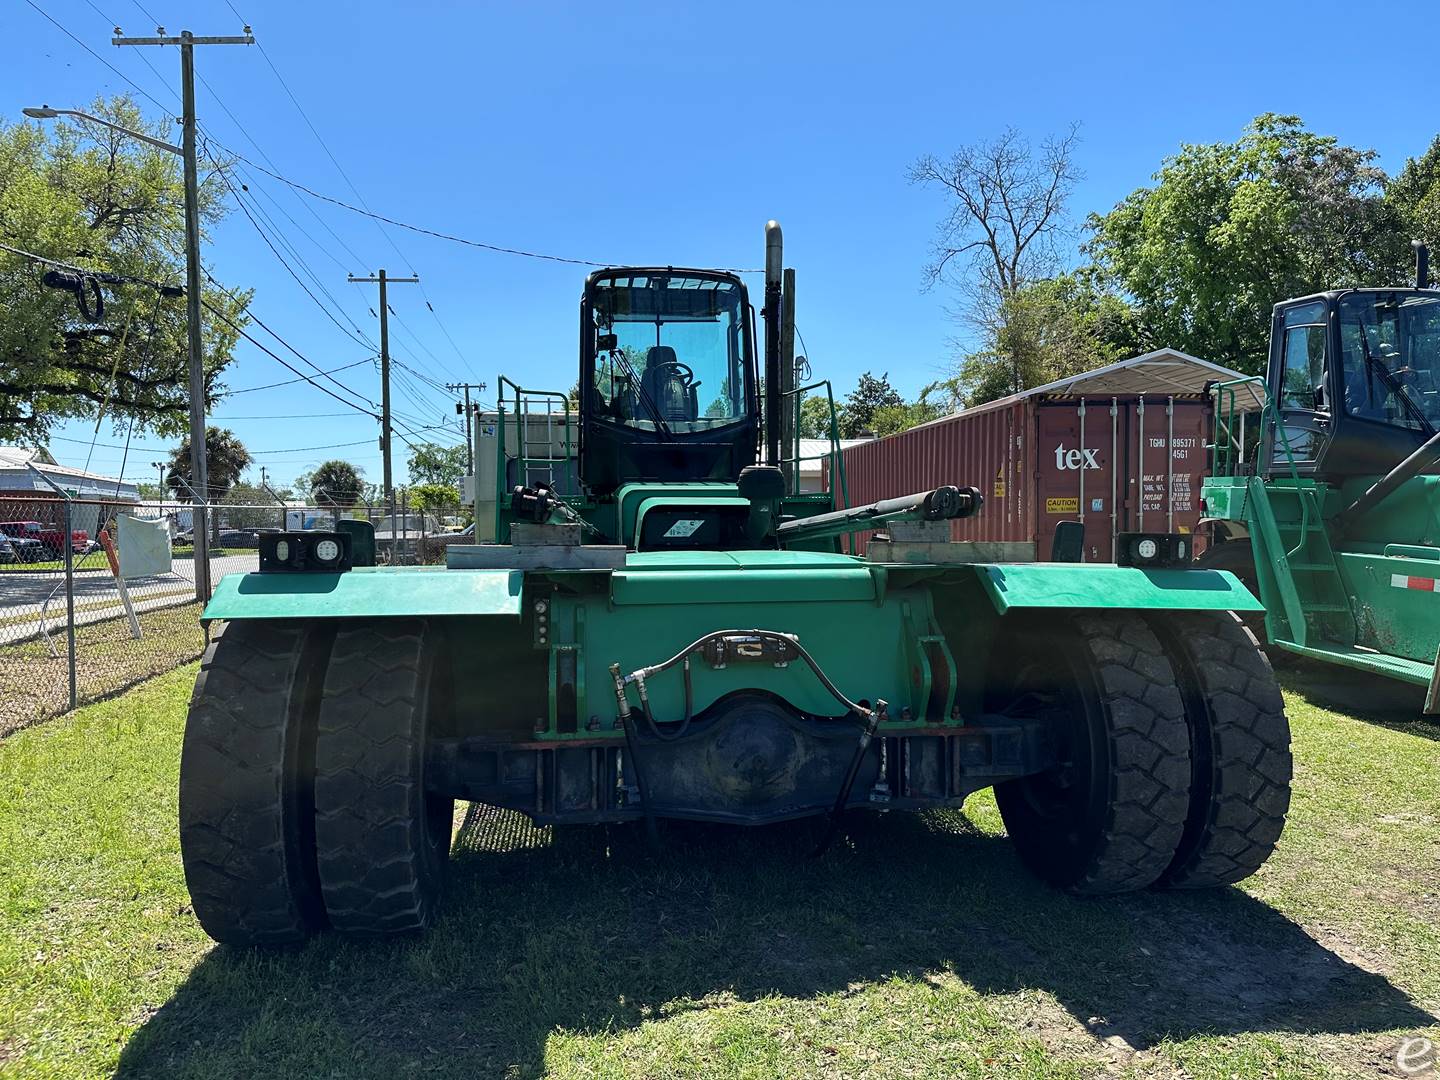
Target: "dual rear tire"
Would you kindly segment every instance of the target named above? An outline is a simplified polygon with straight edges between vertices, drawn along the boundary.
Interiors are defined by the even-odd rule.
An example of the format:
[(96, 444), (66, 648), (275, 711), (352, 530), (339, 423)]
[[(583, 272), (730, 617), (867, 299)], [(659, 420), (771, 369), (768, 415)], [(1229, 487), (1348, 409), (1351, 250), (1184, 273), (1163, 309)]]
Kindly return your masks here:
[(365, 935), (426, 928), (435, 918), (450, 844), (453, 801), (427, 793), (424, 774), (426, 738), (449, 727), (448, 661), (442, 635), (432, 623), (390, 621), (337, 625), (238, 620), (223, 627), (207, 647), (191, 703), (181, 759), (180, 834), (182, 858), (196, 916), (211, 937), (226, 944), (255, 945), (295, 942), (324, 927)]
[(1045, 717), (1057, 764), (1043, 773), (996, 786), (1001, 816), (1023, 862), (1040, 877), (1061, 888), (1084, 894), (1114, 893), (1150, 887), (1201, 888), (1230, 884), (1253, 874), (1271, 854), (1284, 826), (1292, 767), (1288, 725), (1270, 666), (1245, 627), (1232, 614), (1096, 612), (1017, 623), (999, 655), (1013, 664), (1011, 677), (997, 689), (994, 705), (1020, 713)]
[[(449, 658), (440, 626), (422, 621), (386, 620), (361, 623), (234, 621), (217, 632), (206, 652), (191, 703), (181, 760), (179, 840), (196, 918), (216, 941), (246, 946), (295, 942), (325, 927), (367, 936), (423, 929), (436, 919), (450, 846), (454, 801), (426, 790), (426, 740), (454, 732)], [(1009, 672), (996, 678), (990, 708), (1046, 718), (1057, 763), (1046, 772), (996, 786), (996, 802), (1022, 861), (1043, 879), (1072, 892), (1097, 895), (1151, 887), (1202, 888), (1234, 883), (1254, 873), (1272, 852), (1285, 823), (1292, 767), (1288, 726), (1270, 665), (1245, 627), (1232, 614), (1092, 612), (1055, 616), (1015, 617), (991, 667)]]

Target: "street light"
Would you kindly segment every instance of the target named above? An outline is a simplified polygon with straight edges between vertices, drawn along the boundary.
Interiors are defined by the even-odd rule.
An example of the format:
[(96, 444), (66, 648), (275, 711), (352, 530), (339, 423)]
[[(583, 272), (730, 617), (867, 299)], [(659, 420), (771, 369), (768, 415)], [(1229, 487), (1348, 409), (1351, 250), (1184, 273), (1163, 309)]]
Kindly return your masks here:
[[(194, 506), (195, 562), (196, 599), (206, 604), (210, 597), (210, 573), (205, 499), (208, 495), (208, 473), (206, 457), (203, 348), (201, 332), (201, 318), (198, 184), (194, 134), (193, 89), (187, 81), (184, 145), (179, 147), (79, 110), (53, 108), (47, 105), (21, 109), (27, 117), (41, 120), (69, 116), (100, 125), (182, 157), (185, 195), (187, 333), (190, 404), (191, 495)], [(184, 57), (187, 73), (189, 68), (188, 44)]]
[(183, 156), (184, 152), (182, 148), (82, 111), (66, 109), (56, 109), (47, 105), (40, 107), (28, 107), (22, 109), (23, 114), (34, 119), (53, 119), (63, 116), (70, 116), (103, 126), (177, 155)]

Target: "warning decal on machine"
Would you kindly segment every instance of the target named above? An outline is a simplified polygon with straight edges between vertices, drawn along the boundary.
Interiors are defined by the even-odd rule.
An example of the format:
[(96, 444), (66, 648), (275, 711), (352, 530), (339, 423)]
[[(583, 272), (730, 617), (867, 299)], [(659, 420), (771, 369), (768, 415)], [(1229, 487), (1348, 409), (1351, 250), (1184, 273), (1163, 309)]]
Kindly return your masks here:
[(704, 519), (679, 519), (663, 534), (668, 538), (683, 538), (691, 536), (704, 524)]
[(1045, 513), (1050, 514), (1073, 514), (1079, 512), (1079, 502), (1078, 497), (1059, 497), (1057, 498), (1046, 498), (1045, 503)]
[(1432, 578), (1412, 576), (1397, 574), (1391, 574), (1391, 587), (1404, 589), (1436, 592), (1436, 579)]

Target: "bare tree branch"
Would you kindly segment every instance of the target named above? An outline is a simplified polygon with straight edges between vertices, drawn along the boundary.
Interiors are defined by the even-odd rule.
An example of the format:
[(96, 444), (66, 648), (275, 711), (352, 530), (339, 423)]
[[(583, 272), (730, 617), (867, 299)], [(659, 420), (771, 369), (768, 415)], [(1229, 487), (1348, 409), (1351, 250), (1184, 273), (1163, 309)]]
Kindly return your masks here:
[[(910, 168), (910, 182), (941, 187), (951, 205), (938, 227), (930, 263), (925, 268), (927, 286), (945, 281), (970, 294), (978, 311), (971, 318), (983, 322), (1004, 299), (1026, 283), (1052, 273), (1056, 264), (1055, 240), (1064, 233), (1067, 198), (1081, 176), (1072, 159), (1080, 138), (1074, 125), (1064, 135), (1048, 137), (1036, 151), (1018, 130), (1010, 128), (991, 140), (960, 147), (945, 161), (925, 154)], [(961, 263), (958, 281), (950, 277)]]

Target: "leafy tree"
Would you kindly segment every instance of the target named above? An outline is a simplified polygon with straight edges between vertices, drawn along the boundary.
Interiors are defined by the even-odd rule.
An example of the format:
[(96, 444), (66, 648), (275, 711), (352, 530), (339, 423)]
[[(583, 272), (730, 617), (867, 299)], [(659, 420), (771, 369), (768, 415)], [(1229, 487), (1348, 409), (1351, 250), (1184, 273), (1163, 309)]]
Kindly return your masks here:
[(411, 449), (408, 462), (409, 477), (412, 485), (436, 484), (449, 486), (458, 489), (461, 479), (466, 473), (466, 448), (462, 445), (448, 447), (428, 442), (416, 443)]
[(997, 317), (987, 329), (983, 346), (964, 357), (950, 386), (970, 407), (1137, 354), (1140, 350), (1133, 314), (1121, 298), (1099, 290), (1088, 274), (1066, 274), (1024, 285), (1004, 298)]
[(877, 378), (867, 371), (861, 374), (855, 389), (845, 396), (843, 405), (837, 410), (840, 432), (842, 438), (855, 438), (863, 430), (873, 430), (872, 426), (877, 411), (888, 407), (904, 407), (905, 401), (888, 380), (888, 371)]
[(1100, 268), (1135, 304), (1138, 332), (1146, 342), (1171, 346), (1255, 374), (1264, 367), (1272, 304), (1278, 300), (1327, 288), (1400, 281), (1405, 260), (1395, 204), (1383, 198), (1385, 174), (1373, 164), (1374, 151), (1343, 146), (1334, 138), (1308, 132), (1298, 117), (1266, 114), (1256, 118), (1235, 143), (1187, 145), (1163, 164), (1154, 186), (1138, 189), (1107, 214), (1089, 218), (1093, 236), (1086, 247)]
[(364, 496), (366, 486), (363, 480), (363, 471), (358, 467), (339, 459), (332, 459), (322, 463), (303, 478), (311, 502), (319, 506), (347, 508), (354, 506)]
[(818, 394), (812, 393), (804, 396), (801, 401), (798, 418), (799, 434), (801, 438), (814, 438), (827, 439), (831, 436), (829, 399)]
[(408, 489), (410, 505), (422, 511), (434, 513), (453, 512), (459, 505), (460, 494), (457, 488), (449, 485), (433, 483), (412, 484)]
[[(41, 283), (52, 268), (0, 251), (0, 439), (42, 442), (50, 427), (68, 418), (108, 415), (170, 437), (184, 432), (189, 405), (185, 299), (141, 283), (103, 283), (104, 315), (84, 316), (73, 294)], [(108, 274), (174, 287), (183, 284), (183, 190), (181, 165), (175, 156), (108, 129), (82, 122), (0, 124), (0, 230), (7, 244), (46, 258)], [(218, 378), (231, 360), (238, 334), (207, 314), (203, 330), (207, 404), (213, 404), (222, 389)], [(169, 138), (169, 124), (148, 124), (129, 96), (96, 100), (88, 110), (125, 127)], [(217, 176), (205, 177), (199, 191), (203, 233), (225, 216)], [(203, 299), (241, 326), (249, 292), (231, 295), (207, 285)]]
[(285, 508), (269, 491), (257, 484), (236, 482), (221, 500), (224, 508), (218, 512), (217, 517), (222, 517), (228, 527), (239, 529), (255, 529), (281, 527), (285, 520)]
[(1404, 238), (1424, 240), (1429, 246), (1435, 257), (1440, 259), (1440, 136), (1437, 136), (1423, 156), (1408, 160), (1400, 173), (1391, 180), (1386, 191), (1386, 201), (1401, 221)]

